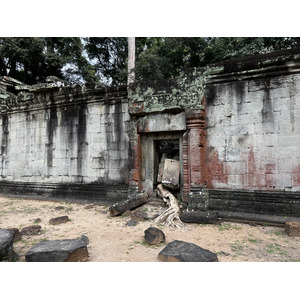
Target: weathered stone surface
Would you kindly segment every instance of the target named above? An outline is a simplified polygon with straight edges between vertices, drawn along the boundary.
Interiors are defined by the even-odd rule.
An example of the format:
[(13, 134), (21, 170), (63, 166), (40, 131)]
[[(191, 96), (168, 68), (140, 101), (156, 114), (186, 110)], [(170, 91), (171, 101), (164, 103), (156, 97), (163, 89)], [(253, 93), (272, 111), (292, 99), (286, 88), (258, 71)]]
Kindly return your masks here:
[(147, 242), (152, 245), (156, 245), (160, 243), (165, 242), (165, 235), (163, 231), (155, 227), (149, 227), (148, 229), (144, 231), (144, 237), (146, 241)]
[(192, 243), (188, 243), (183, 241), (175, 240), (175, 241), (168, 243), (164, 249), (158, 253), (158, 259), (165, 262), (218, 262), (217, 254), (214, 253), (206, 249), (204, 249)]
[(21, 238), (21, 234), (18, 228), (9, 228), (8, 230), (14, 233), (14, 242), (20, 240)]
[(179, 188), (179, 180), (180, 166), (180, 162), (176, 160), (170, 159), (165, 159), (163, 170), (162, 182), (163, 186), (165, 186), (172, 189), (176, 189)]
[(32, 225), (30, 226), (24, 227), (21, 231), (20, 233), (23, 235), (36, 235), (40, 233), (41, 227), (40, 225)]
[(50, 225), (57, 225), (68, 222), (69, 221), (69, 217), (67, 216), (60, 216), (62, 217), (58, 217), (50, 219), (49, 222)]
[(188, 223), (208, 224), (212, 224), (217, 222), (218, 220), (218, 213), (216, 212), (206, 212), (196, 211), (193, 211), (189, 212), (185, 212), (180, 215), (181, 222), (182, 221)]
[(48, 240), (42, 241), (30, 249), (25, 255), (25, 262), (67, 262), (86, 261), (88, 257), (87, 245), (89, 241), (87, 236), (83, 235), (78, 239), (74, 239), (54, 240), (50, 241)]
[(14, 259), (13, 243), (14, 237), (14, 232), (9, 230), (1, 229), (0, 230), (0, 261), (13, 261)]
[(186, 130), (185, 114), (183, 111), (182, 113), (176, 114), (164, 113), (166, 114), (153, 114), (143, 117), (139, 118), (138, 123), (138, 131), (141, 132), (149, 132), (172, 131), (182, 131)]
[(137, 209), (133, 211), (132, 211), (131, 215), (131, 219), (134, 220), (139, 221), (143, 221), (148, 219), (147, 213), (141, 208), (139, 208)]
[(130, 220), (124, 225), (129, 226), (136, 226), (138, 223), (138, 221), (134, 220), (130, 219), (132, 220)]
[(113, 205), (109, 207), (110, 214), (111, 216), (115, 216), (121, 214), (127, 210), (130, 210), (148, 202), (148, 196), (146, 192), (142, 192), (144, 193), (140, 193), (136, 196), (134, 196), (123, 201), (118, 202)]
[(285, 231), (287, 234), (288, 235), (294, 237), (300, 237), (300, 222), (286, 222), (285, 225)]

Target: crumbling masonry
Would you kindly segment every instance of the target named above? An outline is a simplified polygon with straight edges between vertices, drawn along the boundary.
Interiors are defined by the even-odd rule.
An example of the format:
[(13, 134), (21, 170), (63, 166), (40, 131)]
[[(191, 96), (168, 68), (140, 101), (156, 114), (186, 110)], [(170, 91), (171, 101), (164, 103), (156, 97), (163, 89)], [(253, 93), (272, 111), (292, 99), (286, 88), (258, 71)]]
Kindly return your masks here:
[(180, 177), (177, 195), (188, 209), (228, 211), (293, 216), (300, 216), (300, 48), (226, 61), (203, 68), (186, 70), (176, 79), (158, 82), (137, 82), (128, 86), (107, 89), (83, 86), (70, 86), (65, 82), (51, 77), (46, 84), (27, 86), (10, 78), (2, 77), (0, 81), (1, 120), (0, 193), (39, 195), (69, 199), (90, 199), (104, 203), (111, 203), (126, 198), (128, 193), (144, 191), (153, 196), (156, 187), (161, 156), (160, 148), (163, 143), (175, 144), (180, 168)]

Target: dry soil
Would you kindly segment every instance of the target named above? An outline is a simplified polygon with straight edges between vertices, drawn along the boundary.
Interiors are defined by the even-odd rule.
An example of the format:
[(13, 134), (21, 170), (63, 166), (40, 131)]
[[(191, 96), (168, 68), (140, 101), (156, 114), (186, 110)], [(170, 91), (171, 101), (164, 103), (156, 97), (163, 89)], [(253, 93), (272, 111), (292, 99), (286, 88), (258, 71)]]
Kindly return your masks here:
[[(25, 254), (29, 249), (42, 240), (69, 239), (77, 238), (84, 234), (90, 239), (88, 247), (89, 257), (87, 261), (94, 262), (159, 262), (157, 256), (167, 243), (177, 239), (195, 244), (218, 254), (219, 262), (261, 262), (265, 261), (272, 262), (286, 261), (291, 262), (300, 261), (300, 238), (287, 236), (283, 227), (263, 226), (226, 222), (208, 225), (200, 224), (186, 224), (184, 229), (173, 229), (162, 225), (156, 226), (164, 231), (166, 238), (166, 243), (154, 246), (148, 245), (144, 239), (144, 231), (153, 224), (152, 218), (157, 214), (162, 212), (165, 208), (154, 206), (147, 204), (140, 208), (147, 214), (148, 219), (140, 222), (135, 226), (124, 225), (130, 220), (131, 216), (123, 216), (111, 217), (107, 206), (64, 202), (56, 202), (41, 200), (28, 200), (9, 197), (0, 197), (0, 228), (6, 229), (15, 227), (20, 230), (27, 226), (37, 224), (42, 227), (40, 235), (24, 236), (14, 243), (14, 250), (19, 256), (19, 261), (25, 261)], [(58, 225), (49, 225), (49, 219), (65, 215), (69, 217), (71, 221)]]

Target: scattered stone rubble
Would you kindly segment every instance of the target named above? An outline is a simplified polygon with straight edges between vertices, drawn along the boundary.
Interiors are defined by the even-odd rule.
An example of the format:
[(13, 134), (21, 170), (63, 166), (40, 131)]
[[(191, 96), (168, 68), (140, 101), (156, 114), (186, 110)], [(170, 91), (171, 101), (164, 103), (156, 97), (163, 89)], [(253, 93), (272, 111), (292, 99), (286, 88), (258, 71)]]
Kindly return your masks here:
[(62, 216), (54, 218), (53, 218), (49, 220), (49, 224), (52, 225), (57, 225), (68, 222), (69, 221), (69, 217), (67, 216)]
[(214, 253), (206, 249), (200, 247), (192, 243), (189, 243), (182, 241), (175, 240), (175, 241), (168, 243), (164, 249), (158, 253), (158, 259), (165, 262), (217, 262), (218, 260), (217, 254)]
[(33, 247), (25, 254), (25, 258), (26, 262), (72, 262), (85, 261), (88, 259), (89, 253), (88, 255), (87, 245), (89, 242), (88, 238), (84, 234), (78, 239), (51, 240), (53, 241), (48, 240), (42, 241)]
[(13, 231), (2, 229), (0, 229), (0, 262), (3, 261), (7, 262), (14, 261), (16, 256), (13, 249), (14, 233)]
[(288, 235), (294, 237), (300, 237), (300, 222), (286, 222), (285, 225), (285, 231), (287, 234)]
[(163, 231), (155, 227), (149, 227), (148, 229), (144, 231), (144, 235), (145, 241), (151, 245), (156, 245), (165, 242), (165, 235)]
[(41, 226), (39, 225), (32, 225), (30, 226), (25, 227), (20, 231), (21, 235), (36, 235), (40, 234), (41, 228)]

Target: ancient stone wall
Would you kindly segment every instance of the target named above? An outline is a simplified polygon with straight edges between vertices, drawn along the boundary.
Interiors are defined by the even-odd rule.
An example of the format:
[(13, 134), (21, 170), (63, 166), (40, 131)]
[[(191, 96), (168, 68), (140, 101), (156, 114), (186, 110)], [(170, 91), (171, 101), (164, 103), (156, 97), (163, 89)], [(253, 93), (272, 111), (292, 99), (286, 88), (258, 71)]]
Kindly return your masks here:
[(28, 86), (9, 78), (0, 78), (1, 125), (0, 140), (1, 145), (0, 162), (0, 192), (13, 192), (49, 194), (67, 197), (72, 194), (104, 201), (111, 200), (115, 201), (127, 196), (128, 186), (130, 192), (145, 190), (151, 194), (155, 190), (161, 156), (158, 144), (171, 141), (178, 144), (178, 158), (180, 165), (180, 190), (177, 195), (192, 209), (209, 209), (293, 215), (300, 215), (300, 48), (221, 62), (204, 68), (186, 70), (176, 79), (158, 82), (137, 82), (127, 87), (106, 89), (69, 86), (66, 82), (49, 79), (47, 84)]
[(129, 146), (128, 127), (129, 119), (126, 87), (105, 90), (99, 89), (88, 90), (83, 87), (78, 87), (45, 88), (38, 90), (21, 92), (16, 95), (10, 93), (10, 98), (2, 102), (3, 107), (0, 121), (2, 125), (0, 135), (1, 150), (0, 161), (1, 182), (2, 186), (9, 183), (26, 183), (26, 189), (31, 186), (41, 191), (49, 184), (53, 185), (47, 192), (60, 186), (76, 184), (114, 185), (119, 184), (128, 184), (129, 172)]
[(235, 211), (300, 215), (300, 84), (300, 70), (299, 49), (291, 51), (285, 51), (269, 55), (252, 57), (225, 62), (214, 67), (219, 70), (207, 77), (206, 96), (206, 136), (205, 167), (203, 171), (203, 182), (209, 191), (209, 208)]
[[(300, 48), (261, 55), (230, 60), (188, 72), (169, 82), (139, 83), (132, 85), (129, 97), (129, 112), (136, 117), (136, 135), (137, 147), (136, 156), (137, 168), (141, 175), (149, 170), (138, 163), (144, 157), (150, 161), (154, 157), (151, 135), (158, 127), (170, 135), (175, 133), (170, 126), (163, 126), (163, 122), (156, 121), (166, 112), (175, 120), (178, 113), (183, 114), (186, 125), (179, 134), (179, 141), (182, 145), (182, 151), (180, 155), (181, 171), (181, 195), (183, 200), (187, 202), (192, 209), (210, 209), (294, 215), (300, 215), (300, 92)], [(136, 176), (140, 188), (144, 186), (143, 176)], [(152, 187), (155, 177), (151, 172), (148, 186)], [(148, 151), (142, 148), (146, 140), (151, 146)], [(163, 140), (163, 135), (154, 138)]]
[(281, 63), (286, 68), (284, 73), (276, 74), (280, 69), (278, 65), (273, 73), (260, 66), (253, 65), (252, 69), (260, 76), (253, 77), (253, 73), (244, 73), (244, 80), (235, 80), (234, 71), (228, 78), (217, 81), (217, 77), (211, 78), (207, 88), (206, 107), (207, 124), (206, 135), (207, 142), (205, 180), (206, 185), (211, 188), (217, 188), (279, 191), (300, 191), (300, 94), (300, 65), (294, 61)]

